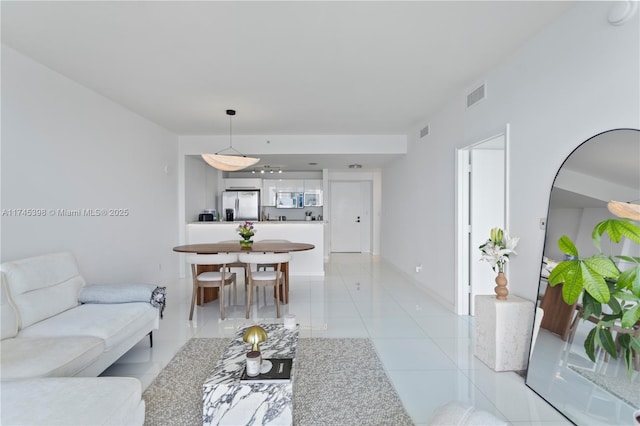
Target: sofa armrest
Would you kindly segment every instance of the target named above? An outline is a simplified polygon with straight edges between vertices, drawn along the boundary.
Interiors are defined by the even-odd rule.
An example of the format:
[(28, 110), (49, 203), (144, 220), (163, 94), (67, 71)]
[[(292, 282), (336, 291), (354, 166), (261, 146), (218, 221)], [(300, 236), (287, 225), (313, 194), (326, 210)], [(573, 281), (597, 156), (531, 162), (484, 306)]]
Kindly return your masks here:
[(84, 287), (81, 291), (78, 298), (80, 303), (87, 304), (106, 304), (119, 303), (142, 302), (148, 302), (153, 306), (160, 310), (160, 317), (163, 318), (163, 313), (166, 303), (166, 287), (161, 287), (151, 284), (116, 284), (112, 285), (89, 285)]

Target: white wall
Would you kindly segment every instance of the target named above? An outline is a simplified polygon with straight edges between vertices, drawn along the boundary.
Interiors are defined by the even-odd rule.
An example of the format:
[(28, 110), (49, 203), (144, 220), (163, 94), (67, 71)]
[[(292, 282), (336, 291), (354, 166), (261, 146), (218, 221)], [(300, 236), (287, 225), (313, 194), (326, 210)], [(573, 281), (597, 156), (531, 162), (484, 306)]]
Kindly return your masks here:
[[(560, 261), (564, 259), (564, 255), (558, 247), (558, 241), (562, 235), (567, 235), (573, 242), (581, 257), (588, 257), (597, 253), (597, 248), (593, 245), (592, 232), (596, 224), (604, 220), (613, 218), (611, 214), (606, 207), (599, 208), (595, 207), (589, 207), (585, 208), (550, 208), (546, 236), (545, 255), (556, 261)], [(622, 253), (623, 244), (613, 244), (606, 233), (601, 239), (601, 248), (605, 254), (618, 255)]]
[[(382, 254), (403, 271), (413, 275), (415, 263), (423, 263), (423, 272), (414, 276), (418, 282), (453, 308), (455, 296), (455, 250), (454, 153), (456, 147), (463, 147), (483, 139), (510, 123), (510, 234), (521, 237), (517, 255), (509, 265), (509, 290), (513, 294), (532, 300), (536, 297), (544, 236), (538, 225), (539, 219), (546, 216), (551, 185), (558, 169), (567, 155), (586, 139), (605, 130), (625, 127), (640, 128), (640, 59), (638, 18), (620, 27), (611, 26), (606, 20), (611, 2), (579, 2), (562, 17), (531, 39), (514, 54), (477, 81), (487, 81), (487, 98), (465, 111), (466, 91), (451, 99), (440, 112), (424, 118), (431, 125), (432, 133), (418, 142), (414, 135), (409, 144), (409, 154), (383, 170), (383, 213)], [(392, 207), (409, 196), (412, 201), (407, 208), (414, 214), (416, 226), (409, 232), (405, 210)], [(416, 136), (420, 125), (410, 132)]]
[[(48, 212), (44, 217), (2, 216), (1, 260), (5, 261), (62, 250), (71, 250), (76, 256), (82, 272), (89, 283), (136, 282), (151, 282), (165, 285), (178, 276), (178, 256), (171, 249), (178, 243), (177, 174), (177, 137), (101, 96), (60, 75), (3, 45), (2, 50), (2, 179), (1, 206), (2, 210), (23, 208), (44, 209)], [(50, 214), (49, 209), (128, 209), (128, 215), (120, 217), (66, 217)]]
[(205, 209), (218, 209), (217, 199), (222, 190), (218, 184), (218, 171), (214, 169), (202, 160), (200, 156), (185, 156), (185, 183), (184, 187), (185, 197), (185, 219), (186, 223), (197, 221), (200, 213)]
[[(441, 111), (429, 117), (430, 135), (418, 140), (419, 126), (410, 133), (410, 141), (406, 157), (393, 163), (382, 170), (381, 255), (406, 273), (412, 276), (435, 297), (439, 298), (443, 303), (453, 306), (455, 291), (454, 281), (455, 255), (454, 249), (455, 227), (455, 151), (453, 143), (462, 139), (464, 129), (460, 124), (463, 111), (461, 101), (447, 103)], [(424, 266), (419, 274), (414, 272), (417, 264)]]
[[(571, 240), (575, 242), (579, 232), (583, 209), (581, 208), (551, 208), (549, 211), (546, 233), (545, 254), (548, 257), (556, 261), (562, 261), (564, 258), (564, 253), (558, 248), (558, 240), (564, 235), (568, 236)], [(585, 257), (589, 254), (585, 252), (583, 256)], [(587, 234), (591, 235), (590, 229)]]

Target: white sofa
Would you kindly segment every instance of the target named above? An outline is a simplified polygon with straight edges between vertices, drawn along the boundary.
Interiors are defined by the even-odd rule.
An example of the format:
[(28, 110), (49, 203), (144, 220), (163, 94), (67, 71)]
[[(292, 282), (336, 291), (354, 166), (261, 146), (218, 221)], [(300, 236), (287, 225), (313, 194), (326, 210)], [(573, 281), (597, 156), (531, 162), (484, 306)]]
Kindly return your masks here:
[[(85, 281), (80, 274), (74, 256), (67, 252), (44, 255), (0, 264), (2, 286), (0, 295), (1, 345), (0, 376), (2, 388), (2, 424), (140, 424), (144, 419), (144, 403), (141, 399), (141, 384), (136, 378), (95, 378), (138, 342), (159, 326), (159, 310), (148, 302), (114, 303), (80, 303), (79, 297), (85, 286)], [(104, 418), (94, 417), (90, 423), (85, 423), (78, 416), (78, 407), (95, 405), (103, 408), (91, 414), (102, 414)], [(33, 410), (21, 410), (19, 400), (33, 405)], [(121, 395), (129, 395), (125, 402)]]

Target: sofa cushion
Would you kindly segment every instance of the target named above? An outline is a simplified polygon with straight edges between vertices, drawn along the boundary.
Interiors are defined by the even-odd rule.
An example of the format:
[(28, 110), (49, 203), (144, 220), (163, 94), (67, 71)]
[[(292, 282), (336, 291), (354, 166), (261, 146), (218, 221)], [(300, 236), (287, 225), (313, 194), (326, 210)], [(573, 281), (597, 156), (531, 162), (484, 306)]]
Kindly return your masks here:
[(91, 336), (98, 337), (104, 340), (106, 352), (138, 331), (151, 321), (158, 316), (158, 310), (148, 303), (140, 302), (133, 303), (109, 304), (84, 304), (37, 323), (19, 332), (18, 337), (85, 336)]
[(80, 276), (74, 256), (70, 253), (65, 252), (39, 256), (3, 263), (0, 268), (5, 275), (8, 289), (12, 300), (19, 314), (19, 327), (24, 328), (42, 320), (51, 317), (78, 305), (78, 295), (81, 289), (85, 284), (84, 279)]
[(95, 361), (104, 351), (104, 344), (102, 339), (88, 336), (84, 337), (75, 336), (73, 337), (15, 338), (2, 340), (0, 378), (4, 381), (29, 378), (54, 376), (58, 377), (74, 375)]
[(2, 402), (1, 423), (8, 425), (29, 425), (33, 426), (44, 425), (50, 426), (59, 425), (142, 425), (144, 421), (144, 402), (141, 398), (141, 385), (139, 379), (122, 377), (102, 377), (100, 378), (57, 378), (35, 379), (13, 382), (3, 382), (1, 386)]
[(0, 272), (0, 326), (1, 330), (0, 334), (0, 338), (4, 339), (16, 336), (18, 331), (18, 320), (17, 313), (12, 304), (6, 287), (6, 281), (4, 273)]

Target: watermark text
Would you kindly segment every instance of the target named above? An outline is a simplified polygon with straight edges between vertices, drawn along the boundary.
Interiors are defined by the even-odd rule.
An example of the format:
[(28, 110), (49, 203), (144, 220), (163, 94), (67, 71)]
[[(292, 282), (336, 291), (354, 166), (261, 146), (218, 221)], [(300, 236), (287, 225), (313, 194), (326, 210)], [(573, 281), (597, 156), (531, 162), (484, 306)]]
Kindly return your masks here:
[(129, 216), (130, 212), (129, 208), (79, 208), (75, 209), (51, 208), (18, 208), (16, 209), (2, 209), (1, 213), (2, 217), (124, 217)]

